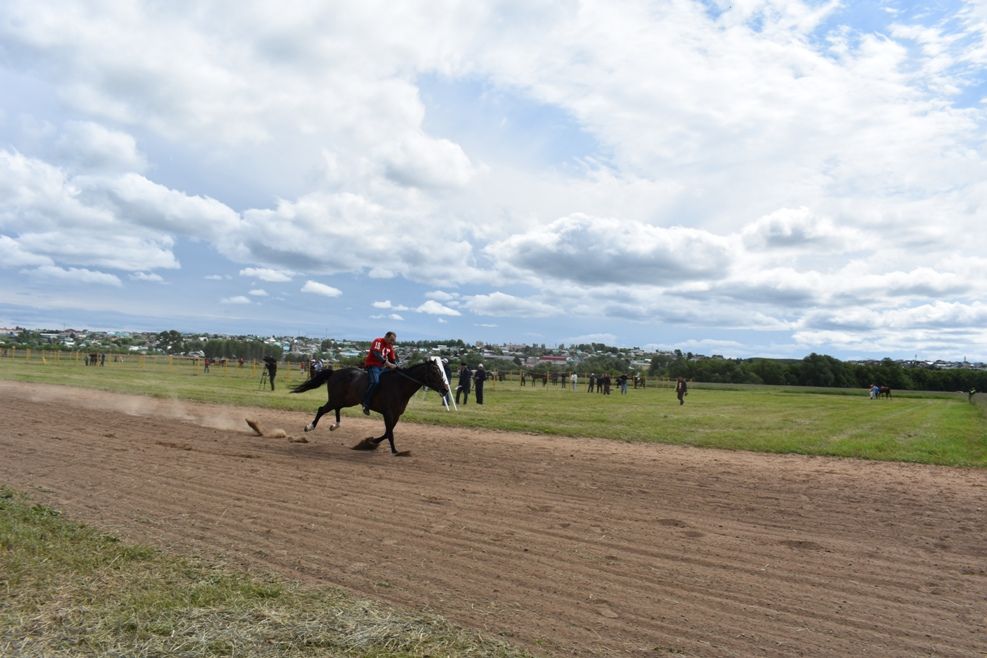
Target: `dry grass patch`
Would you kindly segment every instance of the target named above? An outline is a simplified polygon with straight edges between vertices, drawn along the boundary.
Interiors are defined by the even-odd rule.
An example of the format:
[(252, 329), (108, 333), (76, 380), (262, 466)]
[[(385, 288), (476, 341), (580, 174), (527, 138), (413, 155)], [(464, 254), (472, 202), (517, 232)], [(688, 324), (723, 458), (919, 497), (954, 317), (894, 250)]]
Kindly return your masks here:
[(0, 490), (0, 656), (171, 656), (194, 657), (249, 656), (277, 658), (323, 656), (400, 657), (425, 656), (486, 656), (509, 658), (528, 656), (503, 642), (457, 628), (439, 617), (399, 613), (372, 602), (357, 600), (337, 589), (304, 587), (296, 583), (239, 572), (220, 565), (166, 555), (148, 548), (130, 545), (67, 520), (50, 508), (35, 505), (8, 489)]

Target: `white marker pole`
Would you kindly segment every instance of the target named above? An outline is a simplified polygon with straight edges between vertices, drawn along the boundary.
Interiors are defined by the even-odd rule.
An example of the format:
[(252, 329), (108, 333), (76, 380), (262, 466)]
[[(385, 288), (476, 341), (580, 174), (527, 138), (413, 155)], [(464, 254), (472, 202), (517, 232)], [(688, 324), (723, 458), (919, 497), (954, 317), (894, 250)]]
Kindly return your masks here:
[(434, 356), (429, 358), (437, 365), (448, 392), (447, 395), (443, 397), (443, 404), (448, 412), (450, 409), (450, 402), (454, 408), (458, 411), (455, 401), (451, 393), (451, 386), (446, 376), (444, 368), (440, 357)]

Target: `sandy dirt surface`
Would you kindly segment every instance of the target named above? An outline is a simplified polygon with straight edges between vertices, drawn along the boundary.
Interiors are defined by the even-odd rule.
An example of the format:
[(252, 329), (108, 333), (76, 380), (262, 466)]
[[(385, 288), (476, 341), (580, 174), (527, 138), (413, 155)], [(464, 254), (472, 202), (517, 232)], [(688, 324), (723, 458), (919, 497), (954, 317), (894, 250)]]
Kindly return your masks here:
[[(383, 429), (379, 418), (345, 417), (341, 430), (308, 433), (309, 443), (293, 443), (310, 415), (194, 404), (47, 386), (0, 382), (0, 481), (90, 524), (132, 541), (276, 572), (308, 582), (326, 583), (415, 611), (429, 611), (548, 656), (987, 656), (987, 475), (984, 471), (795, 456), (778, 456), (398, 424), (397, 447), (413, 451), (408, 458), (349, 450), (350, 445)], [(243, 420), (255, 417), (263, 428), (286, 430), (287, 438), (258, 437)]]

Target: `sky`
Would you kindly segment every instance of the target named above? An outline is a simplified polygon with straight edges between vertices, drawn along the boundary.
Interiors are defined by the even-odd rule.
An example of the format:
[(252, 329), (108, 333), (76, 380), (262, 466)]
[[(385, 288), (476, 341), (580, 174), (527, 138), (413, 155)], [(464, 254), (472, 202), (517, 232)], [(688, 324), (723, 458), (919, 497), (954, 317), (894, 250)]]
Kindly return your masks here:
[(800, 358), (813, 352), (842, 358), (987, 359), (987, 0), (928, 1), (668, 0), (424, 2), (61, 0), (0, 2), (0, 326), (285, 335), (369, 340), (393, 329), (399, 339), (565, 345), (591, 342), (739, 357)]

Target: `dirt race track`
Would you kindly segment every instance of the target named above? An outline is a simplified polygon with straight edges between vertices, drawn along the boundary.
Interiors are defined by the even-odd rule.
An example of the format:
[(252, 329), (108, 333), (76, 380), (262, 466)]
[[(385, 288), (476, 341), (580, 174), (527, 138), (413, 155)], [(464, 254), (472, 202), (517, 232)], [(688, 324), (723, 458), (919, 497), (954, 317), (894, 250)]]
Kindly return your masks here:
[(133, 541), (271, 570), (305, 581), (338, 585), (362, 596), (435, 613), (549, 656), (987, 656), (987, 473), (980, 471), (796, 456), (776, 456), (398, 424), (397, 447), (413, 451), (409, 457), (351, 451), (348, 446), (383, 429), (379, 418), (344, 418), (343, 428), (330, 434), (327, 422), (304, 443), (255, 436), (242, 420), (248, 416), (298, 437), (310, 415), (192, 404), (55, 387), (0, 382), (0, 481), (84, 521)]

